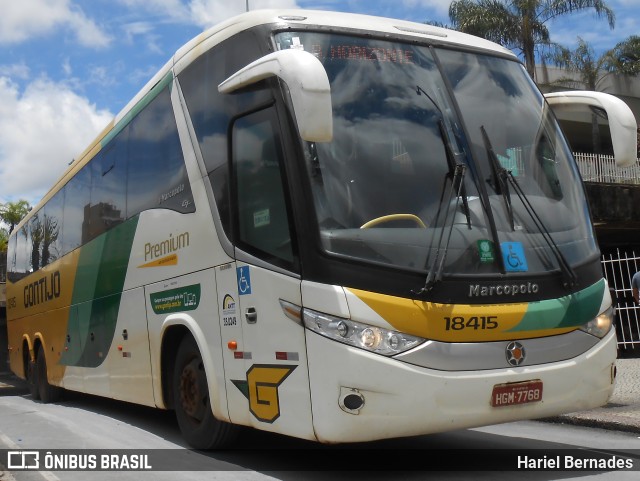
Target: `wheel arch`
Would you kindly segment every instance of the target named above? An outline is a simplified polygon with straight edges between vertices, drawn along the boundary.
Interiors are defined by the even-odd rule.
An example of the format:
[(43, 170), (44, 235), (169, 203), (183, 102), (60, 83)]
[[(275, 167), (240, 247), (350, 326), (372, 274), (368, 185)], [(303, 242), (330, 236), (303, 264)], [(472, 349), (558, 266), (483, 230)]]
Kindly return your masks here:
[(26, 376), (29, 360), (35, 362), (37, 358), (38, 348), (42, 345), (45, 350), (45, 345), (42, 334), (40, 332), (36, 332), (32, 339), (27, 333), (22, 336), (22, 351), (23, 373)]
[(22, 338), (21, 348), (22, 350), (22, 363), (23, 375), (25, 379), (27, 378), (28, 368), (29, 362), (35, 361), (35, 353), (31, 339), (28, 335), (24, 334)]
[[(214, 416), (220, 420), (228, 421), (229, 419), (225, 393), (220, 391), (218, 376), (224, 379), (222, 357), (220, 353), (218, 363), (214, 359), (214, 351), (217, 347), (207, 340), (205, 334), (195, 320), (189, 316), (176, 315), (167, 317), (163, 326), (161, 334), (160, 355), (160, 378), (162, 398), (162, 402), (167, 409), (173, 409), (173, 370), (178, 349), (185, 336), (191, 336), (195, 341), (203, 361), (209, 390), (209, 395)], [(219, 343), (219, 339), (212, 339), (213, 343)]]

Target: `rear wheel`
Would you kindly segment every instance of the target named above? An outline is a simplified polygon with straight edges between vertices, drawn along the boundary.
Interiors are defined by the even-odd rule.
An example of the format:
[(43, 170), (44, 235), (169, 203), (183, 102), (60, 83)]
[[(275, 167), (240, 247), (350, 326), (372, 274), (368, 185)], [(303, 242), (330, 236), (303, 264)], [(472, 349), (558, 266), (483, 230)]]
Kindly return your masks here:
[(39, 397), (43, 403), (49, 403), (59, 401), (62, 391), (62, 389), (56, 386), (51, 385), (48, 383), (46, 359), (43, 347), (40, 345), (38, 350), (38, 354), (36, 359), (37, 381), (37, 388), (39, 395)]
[(208, 384), (201, 355), (194, 338), (188, 335), (181, 341), (176, 357), (173, 379), (173, 388), (175, 412), (183, 436), (189, 445), (196, 449), (215, 449), (224, 447), (231, 443), (236, 436), (236, 428), (231, 424), (217, 420), (213, 415), (210, 402)]
[(39, 400), (40, 398), (38, 387), (38, 373), (36, 363), (30, 359), (26, 363), (26, 377), (27, 383), (31, 397), (35, 400)]

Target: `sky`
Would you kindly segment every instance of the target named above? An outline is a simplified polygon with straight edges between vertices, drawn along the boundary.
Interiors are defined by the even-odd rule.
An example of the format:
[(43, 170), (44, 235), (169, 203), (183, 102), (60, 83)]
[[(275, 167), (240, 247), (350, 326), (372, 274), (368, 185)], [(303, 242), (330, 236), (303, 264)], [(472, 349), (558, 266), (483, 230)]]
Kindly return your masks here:
[[(24, 199), (34, 206), (72, 161), (181, 46), (207, 28), (244, 11), (247, 0), (0, 0), (0, 203)], [(598, 51), (604, 51), (629, 36), (640, 34), (640, 0), (606, 0), (616, 15), (616, 28), (610, 31), (606, 21), (589, 12), (569, 16), (549, 24), (552, 40), (575, 49), (577, 35), (586, 40)], [(433, 21), (449, 23), (448, 10), (451, 0), (249, 0), (249, 9), (278, 7), (332, 10), (384, 16), (420, 22)]]

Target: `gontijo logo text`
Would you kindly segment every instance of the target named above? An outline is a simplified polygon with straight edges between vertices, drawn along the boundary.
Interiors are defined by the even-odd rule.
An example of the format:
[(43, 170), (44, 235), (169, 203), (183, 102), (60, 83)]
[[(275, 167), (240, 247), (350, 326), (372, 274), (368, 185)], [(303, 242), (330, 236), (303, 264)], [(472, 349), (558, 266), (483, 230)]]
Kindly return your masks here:
[(24, 307), (26, 308), (34, 306), (51, 300), (60, 297), (61, 289), (60, 271), (56, 271), (48, 275), (46, 275), (35, 281), (26, 285), (24, 288)]

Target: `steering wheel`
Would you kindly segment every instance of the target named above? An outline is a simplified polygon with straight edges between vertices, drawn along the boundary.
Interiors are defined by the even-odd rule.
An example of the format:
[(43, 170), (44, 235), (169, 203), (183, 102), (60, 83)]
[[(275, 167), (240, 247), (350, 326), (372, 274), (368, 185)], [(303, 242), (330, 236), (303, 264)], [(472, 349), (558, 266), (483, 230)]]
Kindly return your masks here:
[(417, 216), (413, 214), (403, 213), (396, 213), (375, 218), (367, 222), (360, 227), (362, 229), (373, 227), (379, 224), (397, 220), (410, 220), (414, 222), (418, 227), (422, 228), (426, 228), (426, 226), (422, 220)]

